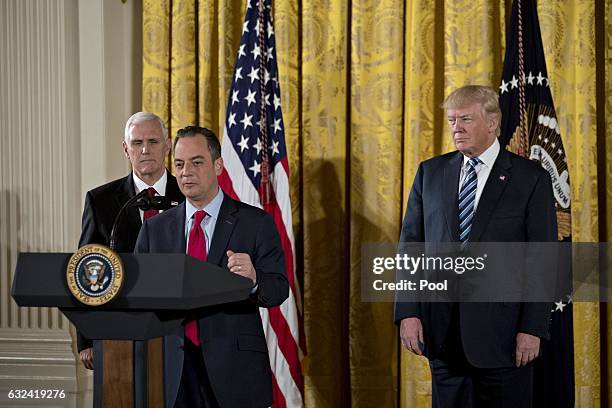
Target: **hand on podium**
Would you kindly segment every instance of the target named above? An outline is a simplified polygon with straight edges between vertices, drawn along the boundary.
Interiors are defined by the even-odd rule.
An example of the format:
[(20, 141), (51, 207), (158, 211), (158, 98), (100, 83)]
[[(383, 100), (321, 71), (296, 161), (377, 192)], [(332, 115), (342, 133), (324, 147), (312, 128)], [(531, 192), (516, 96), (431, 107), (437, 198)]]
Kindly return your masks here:
[(89, 347), (89, 348), (84, 349), (79, 353), (80, 359), (82, 363), (86, 369), (93, 370), (93, 347)]

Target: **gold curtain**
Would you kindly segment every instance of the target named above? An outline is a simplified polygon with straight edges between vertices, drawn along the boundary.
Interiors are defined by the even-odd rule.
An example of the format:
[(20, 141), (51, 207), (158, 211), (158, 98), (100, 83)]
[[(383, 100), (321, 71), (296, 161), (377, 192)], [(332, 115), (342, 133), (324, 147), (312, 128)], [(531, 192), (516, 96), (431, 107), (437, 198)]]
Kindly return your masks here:
[[(370, 242), (396, 242), (407, 197), (419, 161), (452, 149), (443, 113), (438, 106), (452, 88), (468, 83), (488, 84), (496, 88), (501, 76), (509, 0), (483, 1), (316, 0), (274, 3), (275, 30), (290, 176), (298, 269), (303, 275), (303, 307), (307, 352), (303, 362), (306, 407), (381, 406), (429, 407), (431, 392), (429, 370), (424, 359), (398, 351), (397, 331), (392, 323), (392, 305), (360, 302), (361, 245)], [(606, 217), (606, 208), (612, 205), (612, 185), (605, 180), (612, 176), (612, 128), (612, 77), (605, 67), (612, 66), (612, 7), (588, 0), (539, 0), (539, 14), (553, 96), (568, 157), (572, 187), (572, 232), (575, 241), (604, 241), (612, 239), (612, 217)], [(143, 109), (157, 113), (168, 122), (171, 134), (184, 125), (198, 123), (222, 134), (229, 88), (240, 37), (246, 1), (198, 0), (144, 0), (143, 5)], [(602, 367), (599, 350), (608, 350), (612, 336), (612, 311), (595, 304), (575, 303), (576, 406), (597, 407), (601, 398), (612, 401), (609, 386), (599, 389), (602, 372), (611, 378), (612, 352)], [(607, 322), (607, 333), (600, 331), (600, 322)]]

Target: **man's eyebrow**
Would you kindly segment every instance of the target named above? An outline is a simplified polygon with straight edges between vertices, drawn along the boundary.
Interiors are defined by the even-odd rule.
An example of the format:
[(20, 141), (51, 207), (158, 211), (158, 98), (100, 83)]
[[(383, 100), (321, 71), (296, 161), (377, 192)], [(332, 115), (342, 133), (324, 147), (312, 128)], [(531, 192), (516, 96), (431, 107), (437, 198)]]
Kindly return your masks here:
[(186, 159), (179, 159), (175, 158), (174, 160), (176, 161), (193, 160), (198, 159), (202, 159), (205, 157), (201, 155), (196, 155), (198, 156), (194, 156)]
[(448, 119), (465, 118), (470, 118), (474, 115), (470, 113), (471, 114), (466, 114), (455, 116), (448, 115), (447, 117)]

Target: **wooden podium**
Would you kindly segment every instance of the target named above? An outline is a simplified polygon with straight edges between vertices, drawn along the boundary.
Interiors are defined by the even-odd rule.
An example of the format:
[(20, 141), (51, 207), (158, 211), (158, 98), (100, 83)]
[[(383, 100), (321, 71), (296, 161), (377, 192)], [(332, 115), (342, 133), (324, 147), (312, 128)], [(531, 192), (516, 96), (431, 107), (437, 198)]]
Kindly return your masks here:
[(199, 308), (248, 299), (253, 283), (248, 279), (234, 274), (215, 265), (195, 259), (184, 254), (120, 254), (123, 265), (124, 281), (121, 291), (111, 302), (100, 306), (87, 306), (76, 300), (68, 288), (65, 271), (72, 253), (19, 253), (11, 294), (19, 306), (57, 307), (86, 337), (94, 340), (94, 407), (138, 407), (164, 407), (163, 388), (162, 336), (179, 332), (186, 315)]

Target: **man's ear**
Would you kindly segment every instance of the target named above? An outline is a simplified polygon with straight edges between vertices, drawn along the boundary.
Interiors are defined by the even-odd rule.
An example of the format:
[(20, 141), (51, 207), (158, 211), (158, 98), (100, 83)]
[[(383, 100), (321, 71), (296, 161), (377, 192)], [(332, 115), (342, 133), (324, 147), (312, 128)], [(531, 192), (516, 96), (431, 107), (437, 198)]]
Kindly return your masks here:
[(489, 119), (489, 128), (491, 132), (495, 132), (499, 124), (500, 117), (498, 116), (500, 115), (491, 115)]
[(215, 170), (215, 174), (218, 176), (222, 173), (223, 167), (224, 165), (222, 157), (219, 157), (219, 158), (215, 160), (214, 165)]
[(125, 155), (125, 157), (129, 159), (128, 148), (128, 146), (124, 139), (124, 141), (122, 143), (123, 150)]

